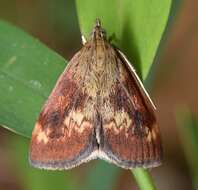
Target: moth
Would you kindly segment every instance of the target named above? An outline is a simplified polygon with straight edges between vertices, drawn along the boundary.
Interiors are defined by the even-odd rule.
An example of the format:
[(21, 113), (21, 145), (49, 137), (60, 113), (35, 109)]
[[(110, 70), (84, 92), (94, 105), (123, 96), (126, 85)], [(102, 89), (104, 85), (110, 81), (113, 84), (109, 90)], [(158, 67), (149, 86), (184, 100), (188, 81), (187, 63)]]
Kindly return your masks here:
[(89, 39), (70, 61), (58, 80), (48, 99), (42, 109), (32, 134), (29, 157), (31, 165), (35, 167), (55, 170), (70, 169), (81, 164), (97, 158), (100, 158), (123, 168), (128, 169), (139, 167), (146, 168), (156, 167), (161, 164), (162, 156), (162, 149), (159, 130), (156, 119), (155, 112), (155, 107), (150, 98), (136, 72), (123, 53), (109, 42), (99, 20), (97, 20)]

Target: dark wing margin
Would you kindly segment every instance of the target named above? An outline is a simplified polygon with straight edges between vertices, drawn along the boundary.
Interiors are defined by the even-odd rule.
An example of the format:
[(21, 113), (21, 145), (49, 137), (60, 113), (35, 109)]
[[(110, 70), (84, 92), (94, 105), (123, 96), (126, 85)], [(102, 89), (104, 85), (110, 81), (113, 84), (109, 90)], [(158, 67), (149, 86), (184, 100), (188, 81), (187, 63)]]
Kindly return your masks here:
[(120, 58), (117, 65), (119, 73), (117, 77), (117, 81), (113, 86), (108, 99), (103, 102), (104, 107), (108, 107), (108, 113), (103, 113), (102, 117), (103, 133), (102, 131), (103, 140), (100, 147), (101, 152), (100, 157), (110, 162), (112, 162), (124, 168), (129, 169), (139, 167), (148, 168), (155, 167), (161, 164), (162, 156), (162, 150), (160, 137), (159, 130), (156, 119), (155, 114), (155, 108), (152, 102), (148, 96), (142, 84), (140, 84), (138, 76), (134, 72), (127, 64), (126, 59), (123, 55), (118, 52)]
[(57, 169), (69, 169), (89, 160), (94, 159), (94, 152), (97, 148), (97, 145), (94, 130), (94, 111), (88, 113), (85, 108), (88, 104), (91, 111), (93, 103), (88, 95), (82, 90), (84, 77), (86, 72), (85, 64), (78, 64), (77, 60), (83, 61), (83, 57), (79, 59), (80, 53), (77, 53), (71, 61), (68, 66), (58, 80), (55, 87), (43, 108), (37, 121), (34, 129), (32, 133), (32, 137), (30, 147), (29, 159), (31, 164), (32, 165), (39, 168), (50, 169), (54, 170)]

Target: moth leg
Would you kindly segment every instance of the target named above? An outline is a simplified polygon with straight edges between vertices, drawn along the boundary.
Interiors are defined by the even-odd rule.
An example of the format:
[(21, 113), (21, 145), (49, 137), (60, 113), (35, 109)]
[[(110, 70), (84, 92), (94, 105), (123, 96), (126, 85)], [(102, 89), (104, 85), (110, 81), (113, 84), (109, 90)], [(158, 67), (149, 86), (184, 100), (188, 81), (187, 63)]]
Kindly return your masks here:
[(114, 40), (115, 41), (117, 41), (116, 34), (114, 33), (110, 35), (108, 39), (108, 40), (110, 43)]

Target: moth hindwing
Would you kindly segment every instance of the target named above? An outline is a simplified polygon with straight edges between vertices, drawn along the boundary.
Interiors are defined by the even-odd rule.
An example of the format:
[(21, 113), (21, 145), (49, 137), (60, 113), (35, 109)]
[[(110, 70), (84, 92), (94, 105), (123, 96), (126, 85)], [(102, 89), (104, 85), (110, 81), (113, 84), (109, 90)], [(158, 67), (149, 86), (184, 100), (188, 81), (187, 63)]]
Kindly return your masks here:
[(124, 168), (129, 169), (137, 167), (142, 167), (146, 168), (158, 166), (161, 162), (162, 156), (162, 152), (160, 136), (155, 114), (155, 108), (136, 73), (122, 52), (121, 52), (109, 43), (99, 21), (97, 21), (90, 38), (83, 46), (81, 50), (75, 54), (58, 80), (51, 94), (42, 109), (32, 134), (30, 149), (30, 162), (34, 167), (49, 169), (69, 169), (88, 161), (96, 158), (100, 158)]

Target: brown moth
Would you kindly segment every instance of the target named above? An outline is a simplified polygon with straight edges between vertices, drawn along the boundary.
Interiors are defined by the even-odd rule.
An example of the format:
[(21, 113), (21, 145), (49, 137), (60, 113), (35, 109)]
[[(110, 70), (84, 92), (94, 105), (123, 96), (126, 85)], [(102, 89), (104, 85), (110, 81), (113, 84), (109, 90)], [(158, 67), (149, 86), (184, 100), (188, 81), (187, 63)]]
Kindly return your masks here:
[(58, 80), (51, 94), (42, 109), (32, 134), (30, 149), (30, 163), (35, 167), (47, 169), (69, 169), (96, 158), (100, 158), (123, 168), (128, 169), (139, 167), (148, 168), (155, 167), (161, 164), (162, 154), (162, 150), (160, 136), (155, 114), (155, 107), (152, 102), (143, 86), (134, 69), (121, 51), (110, 44), (100, 24), (100, 20), (97, 20), (92, 33), (89, 39), (83, 46), (81, 50), (75, 54)]

